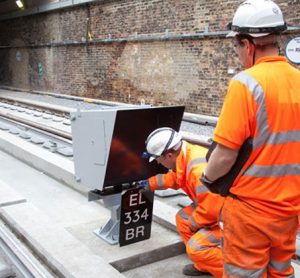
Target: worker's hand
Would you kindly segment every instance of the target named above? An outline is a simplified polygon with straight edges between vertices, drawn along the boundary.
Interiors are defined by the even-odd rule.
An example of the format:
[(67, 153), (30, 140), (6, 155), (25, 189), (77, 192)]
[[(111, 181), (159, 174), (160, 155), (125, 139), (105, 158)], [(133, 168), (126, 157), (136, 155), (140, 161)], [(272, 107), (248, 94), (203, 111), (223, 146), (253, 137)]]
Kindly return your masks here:
[(138, 188), (144, 190), (150, 190), (150, 185), (148, 180), (141, 180), (136, 183), (136, 188)]

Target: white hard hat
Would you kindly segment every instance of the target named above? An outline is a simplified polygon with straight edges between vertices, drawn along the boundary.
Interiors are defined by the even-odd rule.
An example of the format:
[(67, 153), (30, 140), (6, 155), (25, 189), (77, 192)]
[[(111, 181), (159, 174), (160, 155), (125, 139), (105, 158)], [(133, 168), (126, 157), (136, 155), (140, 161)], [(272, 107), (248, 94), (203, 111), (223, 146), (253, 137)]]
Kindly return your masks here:
[(145, 143), (146, 143), (146, 148), (147, 152), (150, 156), (149, 161), (150, 162), (162, 155), (164, 152), (172, 148), (182, 140), (182, 138), (180, 134), (173, 129), (168, 127), (163, 127), (155, 130), (149, 135)]
[(229, 27), (231, 31), (226, 37), (234, 37), (239, 34), (245, 34), (249, 35), (253, 37), (259, 37), (266, 36), (272, 33), (276, 33), (284, 31), (288, 28), (283, 18), (283, 14), (277, 4), (270, 0), (246, 0), (240, 5), (235, 13), (233, 20)]

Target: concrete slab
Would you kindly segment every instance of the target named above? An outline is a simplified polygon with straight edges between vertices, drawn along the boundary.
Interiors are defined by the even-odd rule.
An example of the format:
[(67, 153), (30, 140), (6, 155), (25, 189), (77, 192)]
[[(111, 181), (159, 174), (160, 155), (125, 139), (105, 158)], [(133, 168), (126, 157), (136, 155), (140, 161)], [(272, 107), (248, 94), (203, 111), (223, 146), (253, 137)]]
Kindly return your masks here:
[(191, 199), (190, 198), (186, 196), (186, 197), (181, 198), (178, 202), (178, 205), (183, 208), (184, 207), (185, 207), (191, 204), (192, 203), (193, 203)]
[(178, 209), (163, 202), (159, 200), (155, 199), (153, 207), (153, 219), (158, 223), (171, 230), (175, 232), (177, 232), (176, 223), (176, 214), (178, 211)]
[(0, 182), (0, 207), (17, 204), (19, 203), (26, 202), (26, 199), (21, 195), (10, 187), (5, 183), (1, 181)]
[[(180, 249), (181, 240), (178, 234), (170, 231), (154, 222), (152, 224), (151, 236), (150, 239), (121, 247), (117, 245), (111, 245), (95, 235), (92, 231), (99, 228), (99, 221), (95, 222), (89, 222), (79, 225), (74, 225), (66, 227), (66, 230), (79, 240), (79, 241), (84, 243), (93, 253), (102, 257), (109, 263), (113, 263), (123, 260), (123, 266), (127, 262), (131, 265), (130, 258), (138, 256), (142, 260), (140, 264), (150, 263), (156, 261), (157, 259), (154, 254), (156, 250), (160, 250), (163, 258), (174, 256), (173, 253), (163, 248), (170, 248), (178, 243), (178, 252), (181, 253), (185, 251), (181, 248)], [(126, 268), (130, 268), (133, 266), (126, 266)]]
[(176, 196), (180, 194), (182, 194), (176, 190), (172, 189), (167, 189), (165, 190), (159, 190), (155, 191), (155, 195), (163, 198), (167, 197)]
[(1, 180), (7, 184), (12, 190), (16, 191), (31, 203), (35, 205), (39, 209), (49, 217), (64, 226), (73, 225), (94, 221), (99, 221), (99, 225), (109, 219), (110, 214), (108, 210), (96, 202), (88, 202), (87, 197), (75, 191), (54, 179), (14, 158), (6, 153), (0, 152), (0, 165), (1, 163), (0, 174)]
[(294, 268), (295, 277), (300, 277), (300, 265), (298, 263), (294, 263), (294, 261), (292, 264)]
[(24, 238), (31, 246), (34, 251), (44, 260), (54, 273), (58, 273), (64, 277), (114, 277), (118, 278), (125, 277), (99, 256), (92, 253), (84, 244), (79, 241), (58, 224), (44, 214), (31, 204), (27, 203), (23, 203), (13, 206), (6, 207), (0, 210), (0, 216), (10, 227), (15, 233)]
[(74, 172), (74, 164), (72, 160), (63, 157), (51, 152), (23, 139), (9, 133), (5, 131), (0, 130), (0, 150), (4, 151), (9, 154), (23, 161), (37, 169), (43, 172), (45, 171), (48, 175), (58, 180), (60, 180), (66, 184), (83, 193), (87, 191), (84, 185), (80, 184), (75, 181)]

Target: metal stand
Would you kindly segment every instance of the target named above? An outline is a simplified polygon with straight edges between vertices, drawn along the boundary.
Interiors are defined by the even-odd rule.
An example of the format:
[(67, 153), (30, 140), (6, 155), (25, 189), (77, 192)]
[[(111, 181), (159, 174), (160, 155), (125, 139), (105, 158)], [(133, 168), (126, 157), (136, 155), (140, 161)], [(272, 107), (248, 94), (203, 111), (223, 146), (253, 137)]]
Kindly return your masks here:
[(111, 217), (105, 225), (99, 229), (95, 230), (94, 233), (101, 238), (107, 242), (112, 245), (117, 244), (118, 244), (119, 240), (120, 218), (121, 194), (121, 192), (116, 194), (102, 196), (98, 199), (102, 198), (105, 206), (105, 207), (109, 208), (111, 212)]

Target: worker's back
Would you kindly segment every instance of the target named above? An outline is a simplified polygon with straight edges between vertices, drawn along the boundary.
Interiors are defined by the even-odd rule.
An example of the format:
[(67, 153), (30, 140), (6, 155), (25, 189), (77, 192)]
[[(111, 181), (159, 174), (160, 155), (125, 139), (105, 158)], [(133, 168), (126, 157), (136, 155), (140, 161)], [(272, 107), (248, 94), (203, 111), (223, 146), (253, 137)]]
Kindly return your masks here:
[(245, 200), (262, 211), (273, 214), (280, 215), (292, 215), (297, 214), (300, 209), (300, 120), (300, 71), (291, 66), (283, 57), (273, 56), (275, 57), (263, 57), (251, 68), (237, 75), (232, 82), (240, 82), (244, 88), (245, 96), (248, 100), (248, 114), (250, 119), (247, 123), (250, 134), (253, 139), (253, 151), (246, 165), (245, 172), (235, 182), (231, 190), (232, 193)]

